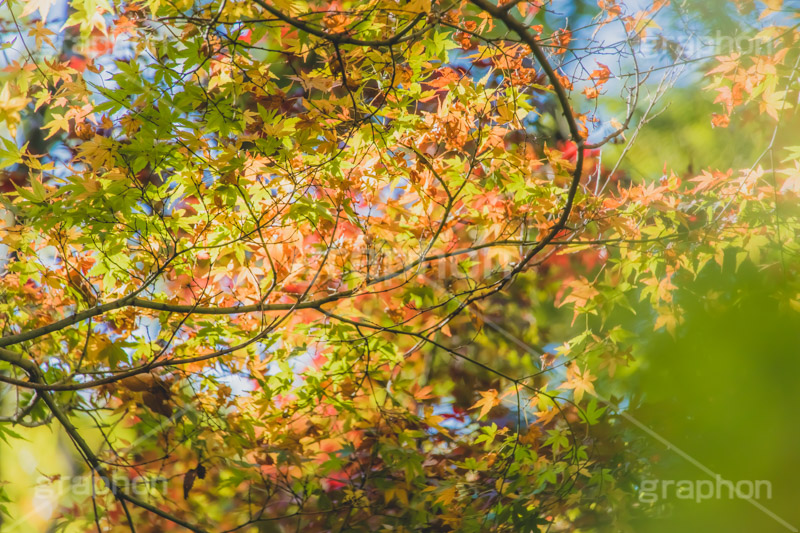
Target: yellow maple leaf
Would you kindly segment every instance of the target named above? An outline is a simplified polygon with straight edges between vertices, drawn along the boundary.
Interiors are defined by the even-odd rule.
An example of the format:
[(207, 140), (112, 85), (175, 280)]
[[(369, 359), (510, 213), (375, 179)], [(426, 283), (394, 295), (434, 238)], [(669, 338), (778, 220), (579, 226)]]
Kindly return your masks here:
[(29, 0), (25, 3), (25, 7), (20, 15), (24, 17), (29, 15), (38, 10), (41, 18), (41, 22), (44, 23), (51, 8), (58, 0)]
[(49, 129), (49, 133), (45, 139), (48, 139), (60, 131), (69, 131), (69, 119), (63, 115), (55, 113), (52, 113), (53, 119), (45, 125), (45, 128)]
[(448, 506), (455, 498), (457, 494), (455, 487), (450, 487), (445, 489), (440, 493), (438, 498), (436, 499), (435, 503), (441, 503), (445, 506)]

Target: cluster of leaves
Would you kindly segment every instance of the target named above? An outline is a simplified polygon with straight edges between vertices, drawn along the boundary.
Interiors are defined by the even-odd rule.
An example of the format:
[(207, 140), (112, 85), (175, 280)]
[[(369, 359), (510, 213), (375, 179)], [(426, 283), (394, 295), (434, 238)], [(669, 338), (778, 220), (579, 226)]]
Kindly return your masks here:
[[(549, 2), (315, 1), (73, 1), (60, 38), (47, 25), (51, 1), (9, 6), (24, 46), (0, 76), (0, 120), (8, 131), (0, 155), (6, 223), (0, 234), (9, 251), (0, 279), (0, 382), (21, 392), (16, 410), (2, 424), (60, 425), (68, 432), (92, 473), (108, 481), (110, 492), (62, 511), (68, 522), (142, 531), (189, 530), (316, 531), (536, 531), (540, 528), (623, 527), (631, 503), (625, 493), (624, 446), (595, 383), (608, 382), (630, 361), (633, 334), (613, 322), (618, 311), (648, 305), (651, 328), (678, 332), (682, 316), (671, 290), (711, 264), (732, 269), (749, 260), (771, 275), (796, 276), (798, 167), (711, 172), (638, 184), (601, 163), (602, 149), (634, 125), (635, 101), (623, 121), (572, 105), (595, 105), (616, 74), (605, 64), (572, 73), (563, 57), (584, 58), (583, 32), (621, 23), (623, 49), (643, 40), (664, 3), (638, 13), (604, 0), (588, 28), (570, 28)], [(796, 27), (758, 34), (776, 45), (770, 56), (725, 57), (711, 71), (727, 125), (733, 109), (754, 100), (774, 119), (783, 119), (796, 92)], [(169, 479), (167, 491), (135, 495), (114, 483), (115, 476)], [(502, 328), (512, 309), (538, 323), (516, 337)], [(103, 434), (103, 451), (96, 453), (76, 427), (89, 418)], [(497, 344), (486, 329), (512, 340), (526, 349)], [(787, 306), (799, 306), (796, 293), (784, 295)]]

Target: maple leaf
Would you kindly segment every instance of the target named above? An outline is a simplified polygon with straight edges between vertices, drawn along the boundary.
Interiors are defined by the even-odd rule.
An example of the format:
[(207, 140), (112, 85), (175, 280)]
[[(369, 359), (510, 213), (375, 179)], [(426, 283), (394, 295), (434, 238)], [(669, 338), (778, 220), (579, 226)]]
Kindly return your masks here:
[(713, 103), (721, 103), (725, 105), (728, 114), (730, 114), (734, 107), (740, 105), (743, 101), (741, 88), (738, 84), (731, 87), (727, 86), (723, 86), (716, 89), (719, 94), (718, 94)]
[(95, 168), (98, 169), (103, 167), (110, 168), (113, 166), (113, 156), (112, 152), (113, 144), (112, 140), (95, 134), (94, 137), (78, 146), (78, 154), (80, 158), (84, 159)]
[(569, 390), (573, 390), (573, 396), (576, 403), (581, 401), (585, 392), (595, 395), (595, 391), (593, 383), (597, 378), (591, 375), (590, 371), (586, 368), (582, 373), (576, 363), (573, 363), (567, 373), (567, 380), (558, 388)]
[(558, 413), (558, 409), (552, 408), (552, 407), (545, 410), (537, 411), (534, 413), (538, 420), (541, 425), (545, 425), (552, 421)]
[(602, 68), (596, 69), (590, 73), (590, 79), (594, 80), (597, 87), (601, 86), (607, 82), (610, 78), (611, 74), (610, 70), (608, 66), (602, 63), (598, 62), (597, 64)]
[(725, 74), (735, 69), (739, 66), (741, 55), (738, 53), (734, 53), (728, 56), (717, 56), (716, 59), (719, 63), (719, 65), (705, 73), (707, 77), (714, 74)]
[(560, 84), (567, 90), (573, 90), (573, 84), (569, 77), (565, 75), (562, 75), (560, 72), (556, 71), (554, 73)]
[(441, 503), (445, 507), (451, 504), (457, 495), (457, 491), (456, 487), (449, 487), (442, 490), (439, 495), (435, 501), (435, 503)]
[(572, 39), (572, 32), (566, 29), (560, 29), (553, 33), (552, 38), (553, 43), (555, 48), (554, 54), (562, 54), (566, 53), (568, 47)]
[(542, 430), (538, 424), (530, 424), (527, 429), (526, 433), (520, 438), (520, 442), (524, 444), (538, 448), (539, 446), (539, 439), (543, 434)]
[(654, 331), (664, 327), (674, 337), (679, 320), (673, 311), (668, 308), (659, 308), (659, 314), (654, 325)]
[(594, 99), (598, 97), (599, 96), (599, 92), (597, 88), (598, 87), (588, 87), (584, 88), (583, 93), (588, 99)]
[(598, 290), (586, 279), (582, 277), (569, 282), (566, 286), (571, 289), (570, 293), (565, 296), (558, 305), (563, 306), (573, 302), (575, 309), (576, 317), (580, 308), (584, 308), (590, 301), (600, 294)]
[(420, 388), (414, 392), (413, 396), (415, 400), (419, 401), (423, 401), (432, 397), (433, 388), (429, 385)]
[(710, 189), (724, 182), (730, 176), (721, 172), (711, 172), (704, 170), (701, 175), (689, 180), (691, 182), (697, 183), (694, 192), (699, 192)]
[(730, 115), (724, 114), (712, 113), (711, 117), (712, 127), (721, 127), (726, 128), (730, 123)]
[(21, 14), (24, 17), (30, 15), (38, 10), (41, 18), (41, 23), (46, 22), (47, 16), (52, 6), (59, 2), (59, 0), (27, 0), (24, 8)]
[(43, 40), (45, 42), (53, 48), (56, 48), (55, 44), (51, 41), (50, 37), (57, 34), (46, 27), (43, 20), (41, 20), (36, 22), (35, 27), (28, 31), (28, 35), (35, 37), (36, 48), (41, 48)]
[(69, 132), (69, 119), (64, 115), (56, 113), (52, 114), (53, 119), (43, 126), (49, 130), (49, 134), (45, 138), (46, 140), (50, 138), (60, 131), (64, 131)]
[(479, 392), (481, 399), (471, 406), (469, 410), (480, 408), (480, 412), (478, 416), (479, 419), (485, 417), (491, 410), (494, 407), (500, 403), (500, 399), (498, 397), (498, 391), (494, 389)]
[(763, 94), (763, 98), (759, 109), (767, 114), (777, 121), (779, 120), (778, 112), (792, 107), (792, 103), (787, 102), (787, 91), (767, 91)]

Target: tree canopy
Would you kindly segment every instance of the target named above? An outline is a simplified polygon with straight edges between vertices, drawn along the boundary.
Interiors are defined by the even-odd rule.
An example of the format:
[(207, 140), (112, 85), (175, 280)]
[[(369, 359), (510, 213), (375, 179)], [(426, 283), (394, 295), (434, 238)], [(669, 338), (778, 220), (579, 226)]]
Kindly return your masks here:
[[(700, 3), (598, 1), (490, 0), (125, 0), (7, 1), (2, 8), (4, 68), (0, 74), (0, 409), (0, 440), (15, 442), (27, 428), (45, 425), (65, 431), (83, 463), (83, 478), (104, 483), (56, 510), (58, 525), (78, 531), (462, 531), (623, 531), (643, 508), (633, 493), (647, 466), (627, 435), (624, 374), (631, 372), (638, 344), (652, 331), (681, 337), (687, 309), (699, 301), (711, 310), (737, 304), (737, 291), (675, 296), (698, 279), (753, 270), (770, 288), (770, 297), (784, 313), (800, 311), (797, 196), (800, 191), (800, 147), (791, 145), (797, 121), (800, 12), (775, 0), (718, 2), (719, 16), (710, 21)], [(669, 135), (687, 122), (711, 140), (691, 156)], [(670, 110), (669, 91), (686, 91), (704, 102)], [(718, 145), (728, 167), (704, 150)]]

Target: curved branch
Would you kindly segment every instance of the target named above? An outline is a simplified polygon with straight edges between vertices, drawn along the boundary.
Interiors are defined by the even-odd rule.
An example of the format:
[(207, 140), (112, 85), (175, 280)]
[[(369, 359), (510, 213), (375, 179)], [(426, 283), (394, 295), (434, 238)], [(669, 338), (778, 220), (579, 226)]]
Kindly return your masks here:
[(520, 38), (530, 49), (551, 83), (568, 125), (571, 139), (577, 145), (577, 155), (576, 164), (572, 179), (567, 195), (567, 200), (561, 215), (545, 237), (527, 253), (525, 257), (506, 275), (499, 287), (505, 286), (517, 274), (521, 271), (532, 258), (549, 244), (565, 227), (573, 206), (575, 196), (581, 179), (584, 159), (583, 155), (585, 140), (581, 135), (565, 89), (541, 48), (535, 36), (530, 33), (525, 25), (516, 19), (506, 10), (490, 3), (486, 0), (470, 0), (471, 3), (504, 23), (508, 29), (516, 33)]

